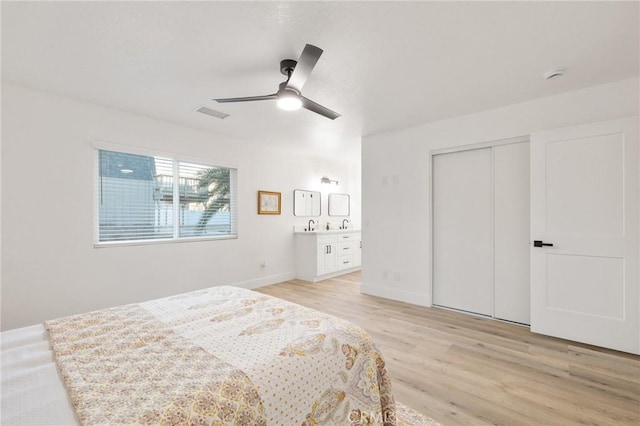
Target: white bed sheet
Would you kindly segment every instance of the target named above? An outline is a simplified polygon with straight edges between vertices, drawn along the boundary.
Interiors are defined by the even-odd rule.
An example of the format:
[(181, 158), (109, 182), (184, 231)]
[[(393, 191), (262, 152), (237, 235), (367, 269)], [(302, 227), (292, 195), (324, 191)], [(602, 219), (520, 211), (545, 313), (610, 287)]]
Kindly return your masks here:
[(0, 333), (1, 397), (0, 425), (8, 425), (50, 426), (57, 425), (66, 426), (79, 424), (55, 362), (53, 353), (50, 347), (48, 334), (43, 325), (41, 324)]

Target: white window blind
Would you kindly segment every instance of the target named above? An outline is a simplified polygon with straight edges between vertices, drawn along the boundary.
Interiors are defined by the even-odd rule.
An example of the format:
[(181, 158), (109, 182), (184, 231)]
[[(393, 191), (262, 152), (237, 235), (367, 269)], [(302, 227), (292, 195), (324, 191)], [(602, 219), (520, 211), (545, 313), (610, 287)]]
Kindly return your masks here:
[(181, 203), (180, 212), (179, 235), (184, 237), (191, 236), (216, 235), (229, 235), (235, 229), (232, 211), (231, 188), (231, 169), (190, 163), (178, 162), (179, 187)]
[(236, 169), (184, 162), (169, 158), (103, 150), (97, 150), (97, 210), (98, 216), (97, 243), (131, 242), (193, 238), (228, 238), (237, 236), (236, 211)]

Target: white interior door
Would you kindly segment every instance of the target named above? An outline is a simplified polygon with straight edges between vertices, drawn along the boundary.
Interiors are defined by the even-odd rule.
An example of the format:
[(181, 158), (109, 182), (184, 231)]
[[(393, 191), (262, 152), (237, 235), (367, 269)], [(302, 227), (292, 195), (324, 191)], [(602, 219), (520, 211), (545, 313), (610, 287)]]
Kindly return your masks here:
[(491, 148), (483, 148), (433, 156), (433, 285), (433, 304), (490, 316), (493, 312), (493, 211), (492, 188), (492, 161)]
[(494, 317), (524, 324), (530, 324), (530, 243), (530, 202), (529, 142), (496, 145), (493, 149), (494, 167)]
[(640, 219), (639, 203), (640, 191), (638, 137), (638, 117), (537, 133), (531, 138), (531, 238), (553, 246), (531, 247), (531, 331), (634, 353), (640, 353), (639, 233)]

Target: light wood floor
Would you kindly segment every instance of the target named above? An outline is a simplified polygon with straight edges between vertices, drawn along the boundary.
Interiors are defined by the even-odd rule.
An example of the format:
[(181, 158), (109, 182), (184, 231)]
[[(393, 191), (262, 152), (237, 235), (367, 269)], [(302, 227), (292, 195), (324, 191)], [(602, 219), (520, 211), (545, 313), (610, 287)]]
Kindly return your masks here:
[(386, 360), (396, 399), (446, 425), (567, 425), (576, 424), (599, 425), (640, 425), (640, 357), (531, 333), (528, 328), (436, 308), (426, 308), (360, 294), (360, 272), (317, 283), (294, 280), (258, 289), (258, 291), (288, 300), (352, 321), (365, 329), (373, 336)]

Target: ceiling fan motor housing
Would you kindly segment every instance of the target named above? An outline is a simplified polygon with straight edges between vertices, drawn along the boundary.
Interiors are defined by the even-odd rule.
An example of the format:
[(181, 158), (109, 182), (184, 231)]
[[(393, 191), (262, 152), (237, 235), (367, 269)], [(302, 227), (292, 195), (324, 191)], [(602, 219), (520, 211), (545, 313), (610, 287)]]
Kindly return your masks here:
[(277, 93), (279, 94), (283, 92), (289, 92), (294, 93), (298, 96), (301, 96), (301, 92), (295, 89), (290, 87), (286, 87), (287, 83), (287, 81), (285, 81), (279, 84), (279, 89)]

